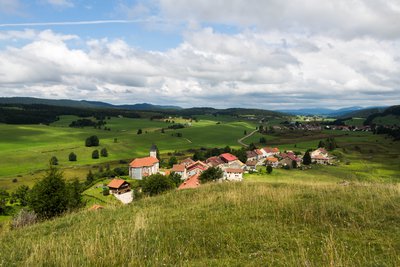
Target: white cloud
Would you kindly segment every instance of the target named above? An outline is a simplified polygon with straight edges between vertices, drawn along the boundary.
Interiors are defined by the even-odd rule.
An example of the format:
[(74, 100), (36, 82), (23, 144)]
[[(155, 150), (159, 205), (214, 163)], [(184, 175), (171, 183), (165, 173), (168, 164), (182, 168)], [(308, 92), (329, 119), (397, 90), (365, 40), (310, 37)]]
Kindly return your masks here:
[[(8, 47), (0, 50), (0, 94), (4, 96), (18, 95), (56, 98), (91, 99), (110, 101), (117, 103), (151, 102), (165, 104), (175, 103), (185, 106), (215, 106), (219, 107), (234, 106), (266, 108), (275, 108), (311, 106), (387, 105), (394, 104), (400, 97), (399, 79), (400, 75), (400, 40), (377, 40), (371, 37), (359, 37), (348, 40), (320, 35), (306, 36), (302, 34), (285, 33), (277, 31), (271, 32), (263, 32), (246, 30), (238, 34), (230, 35), (215, 32), (210, 28), (205, 28), (198, 31), (185, 33), (183, 42), (175, 48), (165, 52), (156, 52), (139, 50), (120, 40), (95, 39), (85, 42), (74, 35), (61, 35), (48, 30), (39, 32), (29, 30), (21, 31), (3, 31), (0, 35), (0, 39), (20, 38), (31, 40), (22, 47)], [(70, 41), (78, 41), (85, 44), (79, 49), (70, 47)]]
[(18, 0), (0, 0), (0, 14), (13, 15), (22, 15), (23, 12), (22, 11), (23, 7), (22, 3)]
[(74, 3), (72, 1), (66, 0), (46, 0), (47, 3), (54, 6), (59, 7), (74, 7)]

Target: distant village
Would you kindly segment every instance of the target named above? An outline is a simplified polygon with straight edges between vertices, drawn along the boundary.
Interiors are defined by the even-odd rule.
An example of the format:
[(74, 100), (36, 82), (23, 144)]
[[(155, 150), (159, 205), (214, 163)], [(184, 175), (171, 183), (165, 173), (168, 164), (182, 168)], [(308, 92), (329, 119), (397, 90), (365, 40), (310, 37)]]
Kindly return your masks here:
[[(213, 156), (208, 158), (204, 161), (195, 161), (191, 158), (187, 158), (172, 166), (172, 168), (160, 171), (160, 163), (157, 157), (158, 148), (154, 144), (150, 150), (149, 156), (134, 159), (129, 165), (129, 177), (132, 179), (141, 180), (146, 177), (151, 175), (160, 173), (166, 175), (173, 173), (180, 175), (182, 182), (178, 188), (179, 190), (199, 187), (200, 183), (199, 176), (210, 167), (219, 168), (223, 171), (223, 176), (219, 181), (243, 181), (243, 173), (253, 172), (257, 172), (257, 166), (271, 166), (271, 168), (302, 168), (303, 156), (291, 151), (287, 151), (281, 152), (279, 148), (275, 147), (266, 147), (258, 149), (250, 150), (246, 152), (247, 160), (245, 163), (241, 161), (234, 155), (230, 153), (223, 153), (218, 156)], [(128, 203), (132, 201), (130, 190), (130, 184), (126, 181), (122, 179), (113, 179), (108, 185), (110, 192), (124, 203)], [(332, 164), (333, 157), (329, 155), (325, 148), (319, 148), (309, 153), (311, 158), (311, 163), (327, 165)], [(124, 199), (121, 194), (129, 194), (128, 198)]]

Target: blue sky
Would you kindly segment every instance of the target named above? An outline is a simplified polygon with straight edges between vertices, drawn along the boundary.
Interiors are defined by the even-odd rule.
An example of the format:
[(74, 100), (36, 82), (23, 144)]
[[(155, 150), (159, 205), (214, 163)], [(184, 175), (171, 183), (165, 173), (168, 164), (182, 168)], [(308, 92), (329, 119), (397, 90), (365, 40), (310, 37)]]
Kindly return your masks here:
[(356, 105), (369, 106), (398, 104), (400, 92), (400, 3), (396, 0), (357, 1), (337, 0), (326, 1), (310, 0), (247, 0), (191, 0), (108, 1), (60, 0), (0, 0), (0, 96), (23, 96), (96, 100), (119, 104), (144, 102), (185, 106), (244, 107), (275, 109), (313, 107), (326, 107), (337, 108)]

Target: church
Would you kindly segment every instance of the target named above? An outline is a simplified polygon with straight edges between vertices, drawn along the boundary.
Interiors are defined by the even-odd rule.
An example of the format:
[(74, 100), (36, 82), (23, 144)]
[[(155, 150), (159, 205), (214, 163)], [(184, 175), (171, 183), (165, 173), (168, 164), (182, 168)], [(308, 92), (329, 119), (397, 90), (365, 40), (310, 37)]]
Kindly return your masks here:
[(149, 157), (137, 158), (132, 161), (129, 166), (129, 175), (132, 179), (136, 179), (141, 180), (145, 177), (159, 172), (159, 161), (157, 158), (157, 146), (153, 144), (150, 150), (150, 154)]

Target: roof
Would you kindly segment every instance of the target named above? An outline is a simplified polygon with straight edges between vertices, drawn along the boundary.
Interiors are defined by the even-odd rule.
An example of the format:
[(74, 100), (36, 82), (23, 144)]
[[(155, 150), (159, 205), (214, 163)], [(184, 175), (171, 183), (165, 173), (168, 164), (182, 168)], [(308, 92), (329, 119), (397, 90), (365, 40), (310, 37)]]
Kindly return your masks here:
[(254, 151), (246, 151), (246, 155), (248, 159), (249, 158), (257, 157), (258, 154)]
[(257, 161), (247, 161), (246, 164), (248, 166), (256, 166), (257, 165)]
[(270, 147), (267, 147), (263, 148), (264, 151), (268, 153), (278, 153), (279, 151), (279, 149), (275, 147), (275, 148)]
[(206, 163), (214, 167), (215, 167), (221, 164), (224, 164), (224, 161), (220, 158), (218, 156), (214, 156), (209, 158), (206, 160)]
[(241, 173), (245, 172), (241, 169), (237, 168), (229, 168), (225, 169), (225, 172), (230, 173)]
[(200, 186), (200, 183), (199, 178), (200, 174), (195, 174), (184, 181), (178, 188), (178, 190), (193, 188), (196, 188)]
[(188, 166), (187, 167), (188, 170), (192, 170), (193, 169), (198, 168), (202, 170), (204, 170), (208, 169), (208, 165), (207, 165), (201, 161), (197, 161), (192, 164)]
[(125, 183), (130, 184), (124, 180), (120, 179), (113, 179), (107, 186), (110, 188), (119, 188)]
[(325, 157), (322, 155), (317, 155), (310, 158), (314, 159), (327, 160), (329, 160), (329, 158)]
[(274, 157), (269, 157), (265, 160), (267, 161), (272, 162), (278, 162), (278, 159)]
[(130, 166), (134, 168), (147, 167), (153, 166), (155, 164), (159, 162), (160, 161), (156, 158), (152, 157), (146, 157), (142, 158), (137, 158), (130, 163)]
[(181, 164), (174, 164), (171, 170), (171, 171), (176, 172), (184, 172), (185, 170), (185, 165)]
[(229, 162), (229, 161), (233, 161), (238, 159), (238, 158), (230, 153), (224, 153), (219, 156), (223, 159), (224, 159)]
[(262, 151), (259, 149), (255, 149), (254, 152), (258, 155), (263, 155)]
[(193, 164), (195, 161), (190, 158), (187, 158), (183, 160), (182, 159), (181, 164), (184, 164), (186, 166)]

